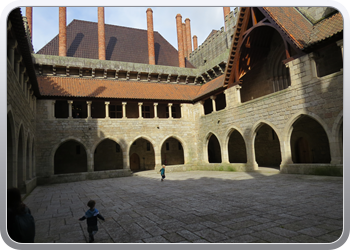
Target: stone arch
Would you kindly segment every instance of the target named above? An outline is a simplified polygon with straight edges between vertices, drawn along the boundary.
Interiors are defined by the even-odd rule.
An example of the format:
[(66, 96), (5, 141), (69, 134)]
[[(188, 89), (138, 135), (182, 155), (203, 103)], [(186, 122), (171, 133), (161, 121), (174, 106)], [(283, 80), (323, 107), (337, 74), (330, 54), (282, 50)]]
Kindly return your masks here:
[(307, 114), (300, 114), (294, 117), (293, 122), (289, 130), (290, 134), (287, 135), (290, 143), (291, 153), (293, 163), (330, 163), (331, 159), (329, 139), (329, 136), (324, 126), (317, 120), (314, 117)]
[(186, 146), (184, 142), (180, 137), (172, 135), (165, 138), (161, 143), (161, 163), (167, 165), (174, 165), (185, 164), (185, 150)]
[(7, 186), (8, 188), (16, 186), (16, 181), (17, 181), (16, 177), (17, 173), (16, 168), (16, 144), (15, 125), (13, 115), (11, 110), (8, 110), (7, 117)]
[(103, 138), (103, 139), (99, 141), (97, 145), (94, 148), (93, 152), (94, 158), (93, 156), (94, 166), (94, 171), (101, 171), (108, 170), (123, 169), (123, 151), (124, 153), (123, 147), (117, 142), (113, 139), (109, 138)]
[(223, 148), (228, 152), (228, 159), (230, 163), (246, 163), (247, 161), (247, 150), (245, 141), (241, 131), (235, 127), (231, 127), (226, 134), (225, 139), (225, 144)]
[(78, 139), (77, 139), (71, 137), (66, 139), (57, 145), (54, 150), (53, 162), (53, 166), (54, 174), (63, 174), (72, 173), (87, 172), (88, 168), (88, 151), (83, 143)]
[(130, 145), (128, 152), (130, 168), (133, 171), (151, 170), (155, 169), (155, 153), (157, 149), (155, 145), (153, 140), (152, 140), (146, 136), (137, 136), (132, 142)]
[(17, 187), (23, 192), (24, 192), (25, 172), (25, 146), (24, 129), (22, 124), (20, 124), (17, 138)]
[(281, 163), (282, 159), (281, 154), (281, 147), (279, 138), (278, 131), (272, 123), (265, 121), (260, 121), (253, 126), (251, 138), (253, 143), (253, 151), (255, 156), (255, 160), (259, 166), (268, 167), (279, 167)]
[(211, 132), (209, 132), (206, 138), (205, 145), (205, 153), (207, 157), (207, 162), (210, 163), (221, 163), (222, 161), (221, 149), (221, 145), (217, 135), (215, 133)]

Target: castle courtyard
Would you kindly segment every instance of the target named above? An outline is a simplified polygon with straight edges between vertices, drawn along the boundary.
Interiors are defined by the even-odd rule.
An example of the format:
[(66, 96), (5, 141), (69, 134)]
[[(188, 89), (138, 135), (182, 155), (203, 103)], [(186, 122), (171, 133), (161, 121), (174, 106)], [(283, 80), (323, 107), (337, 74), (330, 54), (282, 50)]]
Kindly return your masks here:
[(106, 220), (99, 222), (99, 230), (95, 237), (95, 243), (330, 243), (335, 241), (341, 236), (343, 228), (343, 178), (327, 176), (280, 174), (278, 170), (261, 167), (259, 171), (249, 172), (205, 171), (167, 172), (165, 181), (161, 183), (159, 173), (153, 170), (135, 173), (129, 177), (93, 180), (38, 186), (24, 200), (31, 210), (36, 222), (36, 243), (85, 243), (89, 240), (85, 221), (79, 221), (87, 209), (87, 202), (91, 199), (96, 200), (96, 207)]

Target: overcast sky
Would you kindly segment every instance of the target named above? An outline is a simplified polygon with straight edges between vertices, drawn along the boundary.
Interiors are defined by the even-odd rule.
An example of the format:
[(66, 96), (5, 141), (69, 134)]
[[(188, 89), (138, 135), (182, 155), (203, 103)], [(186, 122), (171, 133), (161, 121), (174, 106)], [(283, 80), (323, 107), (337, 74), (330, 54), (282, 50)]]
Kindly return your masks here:
[[(196, 35), (198, 38), (198, 46), (203, 42), (213, 29), (217, 30), (224, 26), (224, 22), (223, 7), (152, 7), (153, 13), (153, 19), (154, 31), (157, 31), (177, 49), (176, 15), (181, 14), (183, 23), (187, 17), (191, 20), (191, 36)], [(32, 38), (35, 52), (39, 51), (45, 45), (55, 37), (59, 31), (59, 12), (58, 7), (33, 7), (33, 33)], [(105, 23), (115, 25), (143, 29), (147, 29), (146, 13), (147, 7), (105, 7)], [(97, 7), (67, 7), (67, 25), (74, 19), (97, 22)], [(25, 16), (25, 7), (21, 7), (22, 15)], [(230, 7), (232, 12), (236, 7)]]

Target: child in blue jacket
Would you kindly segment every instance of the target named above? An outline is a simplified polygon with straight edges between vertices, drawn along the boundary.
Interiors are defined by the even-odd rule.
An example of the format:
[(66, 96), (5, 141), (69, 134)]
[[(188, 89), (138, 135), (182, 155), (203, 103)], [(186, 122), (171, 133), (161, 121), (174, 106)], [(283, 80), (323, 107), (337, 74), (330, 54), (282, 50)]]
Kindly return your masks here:
[(94, 234), (96, 234), (98, 230), (97, 222), (97, 218), (101, 219), (101, 220), (105, 221), (104, 217), (100, 215), (98, 210), (95, 207), (96, 202), (94, 200), (90, 200), (87, 205), (90, 209), (84, 214), (86, 215), (82, 217), (78, 220), (82, 221), (86, 219), (87, 219), (87, 230), (89, 234), (89, 243), (92, 243), (94, 240)]
[(161, 181), (163, 181), (165, 177), (165, 166), (164, 164), (160, 170), (161, 175), (162, 177)]

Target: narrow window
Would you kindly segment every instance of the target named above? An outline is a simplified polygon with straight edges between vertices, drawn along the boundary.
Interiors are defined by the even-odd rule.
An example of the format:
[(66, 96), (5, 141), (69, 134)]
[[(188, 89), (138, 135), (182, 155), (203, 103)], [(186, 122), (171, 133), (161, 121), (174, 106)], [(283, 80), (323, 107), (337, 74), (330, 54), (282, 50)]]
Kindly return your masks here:
[(147, 142), (147, 151), (150, 151), (150, 144), (151, 143)]
[(80, 145), (77, 145), (76, 148), (76, 154), (79, 155), (80, 155)]
[(166, 151), (169, 151), (169, 143), (167, 141), (166, 146)]

